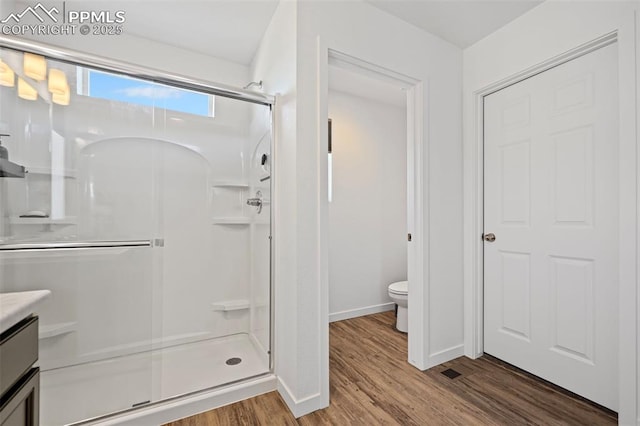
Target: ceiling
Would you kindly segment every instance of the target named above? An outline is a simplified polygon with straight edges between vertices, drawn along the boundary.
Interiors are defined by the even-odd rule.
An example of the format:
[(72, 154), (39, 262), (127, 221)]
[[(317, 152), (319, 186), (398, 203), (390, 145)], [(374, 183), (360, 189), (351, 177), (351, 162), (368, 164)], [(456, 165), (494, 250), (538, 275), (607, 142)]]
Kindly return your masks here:
[[(123, 10), (127, 13), (124, 31), (128, 34), (246, 65), (250, 64), (278, 4), (278, 0), (138, 0), (134, 1), (114, 0), (66, 0), (66, 10)], [(434, 34), (463, 48), (469, 46), (542, 2), (540, 0), (365, 0), (370, 4), (407, 22)], [(32, 4), (32, 0), (18, 0), (15, 9), (21, 9)], [(58, 0), (40, 0), (44, 4), (60, 5)], [(328, 1), (324, 0), (298, 0), (303, 1)]]
[[(127, 12), (126, 33), (226, 59), (241, 64), (249, 65), (258, 49), (260, 42), (278, 4), (278, 0), (262, 0), (168, 1), (126, 1), (121, 8)], [(153, 11), (149, 10), (148, 4), (153, 4)], [(113, 2), (109, 1), (109, 7), (113, 8)]]
[(491, 1), (481, 0), (365, 0), (369, 3), (382, 10), (422, 29), (440, 37), (462, 48), (466, 48), (490, 34), (544, 1), (542, 0), (495, 0)]
[[(194, 0), (172, 1), (165, 0), (105, 1), (105, 8), (112, 10), (118, 6), (127, 12), (126, 32), (130, 34), (226, 59), (246, 65), (250, 64), (268, 25), (278, 5), (278, 0)], [(438, 36), (462, 48), (468, 47), (544, 1), (542, 0), (365, 0), (370, 4), (413, 25)], [(78, 0), (83, 3), (96, 3), (96, 0)], [(323, 1), (319, 0), (300, 0), (305, 1)]]

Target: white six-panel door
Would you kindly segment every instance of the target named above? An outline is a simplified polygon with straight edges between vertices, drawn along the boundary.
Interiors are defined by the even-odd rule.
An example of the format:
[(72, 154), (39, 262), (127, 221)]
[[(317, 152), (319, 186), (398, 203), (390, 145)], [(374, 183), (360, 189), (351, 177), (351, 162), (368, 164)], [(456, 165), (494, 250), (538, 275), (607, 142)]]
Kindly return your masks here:
[(495, 242), (484, 242), (484, 351), (490, 354), (607, 407), (617, 411), (618, 279), (618, 178), (617, 45), (610, 45), (487, 96), (484, 101), (484, 171), (485, 175), (484, 232), (495, 234)]

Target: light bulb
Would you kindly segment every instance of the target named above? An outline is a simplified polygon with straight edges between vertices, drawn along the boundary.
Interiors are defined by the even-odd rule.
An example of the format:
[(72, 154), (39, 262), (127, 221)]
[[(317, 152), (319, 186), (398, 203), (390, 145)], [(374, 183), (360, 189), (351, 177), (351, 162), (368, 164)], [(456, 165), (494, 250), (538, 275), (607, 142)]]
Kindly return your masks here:
[(15, 75), (12, 69), (6, 64), (0, 60), (0, 86), (13, 87), (15, 84)]
[(65, 106), (69, 105), (70, 101), (70, 91), (68, 85), (64, 93), (52, 93), (52, 101), (57, 104), (60, 105)]
[(34, 88), (21, 78), (18, 78), (18, 93), (19, 97), (28, 100), (36, 100), (38, 96), (38, 92)]
[(61, 70), (53, 68), (49, 70), (48, 86), (48, 90), (53, 94), (63, 94), (69, 90), (66, 74)]
[(37, 81), (43, 81), (46, 77), (46, 62), (44, 57), (42, 56), (29, 53), (24, 53), (23, 66), (23, 70), (25, 75)]

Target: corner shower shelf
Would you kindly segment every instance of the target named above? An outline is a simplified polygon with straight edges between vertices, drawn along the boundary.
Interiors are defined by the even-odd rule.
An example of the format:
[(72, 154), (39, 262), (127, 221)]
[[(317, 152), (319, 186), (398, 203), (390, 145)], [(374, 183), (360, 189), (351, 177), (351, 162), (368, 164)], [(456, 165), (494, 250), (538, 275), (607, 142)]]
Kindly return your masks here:
[(214, 187), (231, 187), (244, 188), (248, 188), (249, 184), (245, 182), (231, 181), (217, 181), (219, 182), (215, 182), (211, 185)]
[(76, 331), (76, 322), (66, 322), (62, 323), (58, 323), (46, 325), (40, 325), (39, 330), (39, 339), (45, 339), (70, 333)]
[(213, 225), (249, 225), (251, 222), (251, 218), (247, 217), (213, 217)]
[(25, 173), (28, 175), (38, 175), (56, 177), (60, 177), (72, 179), (76, 179), (76, 171), (69, 169), (63, 169), (58, 171), (54, 171), (50, 168), (38, 167), (28, 167), (28, 165), (25, 169)]
[(238, 300), (234, 300), (211, 303), (213, 304), (211, 306), (213, 311), (218, 311), (227, 312), (241, 310), (249, 309), (250, 305), (248, 300), (244, 299), (240, 299)]
[(76, 217), (71, 216), (58, 219), (53, 219), (49, 217), (10, 217), (9, 222), (14, 225), (52, 225), (67, 226), (76, 225)]
[(25, 172), (25, 168), (17, 164), (3, 158), (0, 158), (0, 177), (13, 178), (24, 178)]

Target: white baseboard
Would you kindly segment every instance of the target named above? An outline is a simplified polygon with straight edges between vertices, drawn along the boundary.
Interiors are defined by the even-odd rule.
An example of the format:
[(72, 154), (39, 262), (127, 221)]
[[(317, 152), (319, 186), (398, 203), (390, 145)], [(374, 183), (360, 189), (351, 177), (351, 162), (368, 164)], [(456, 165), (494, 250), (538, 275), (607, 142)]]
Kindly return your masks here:
[(294, 397), (286, 384), (279, 378), (278, 379), (277, 390), (295, 418), (298, 418), (320, 409), (326, 408), (329, 404), (324, 402), (320, 392), (298, 400)]
[(110, 426), (153, 426), (167, 423), (257, 396), (277, 389), (277, 380), (274, 374), (269, 375), (247, 382), (208, 392), (204, 392), (151, 406), (98, 421), (87, 423), (91, 425)]
[(329, 322), (334, 322), (367, 315), (383, 312), (393, 310), (395, 309), (395, 303), (391, 302), (382, 304), (369, 306), (355, 309), (333, 313), (329, 313)]

